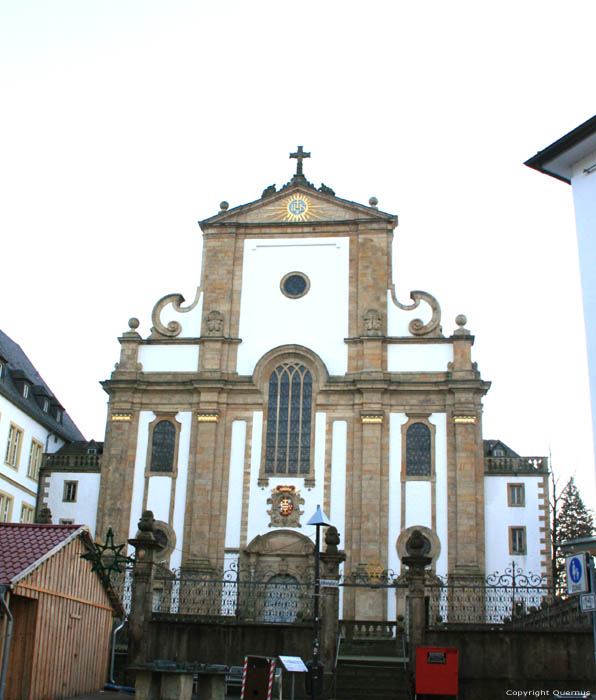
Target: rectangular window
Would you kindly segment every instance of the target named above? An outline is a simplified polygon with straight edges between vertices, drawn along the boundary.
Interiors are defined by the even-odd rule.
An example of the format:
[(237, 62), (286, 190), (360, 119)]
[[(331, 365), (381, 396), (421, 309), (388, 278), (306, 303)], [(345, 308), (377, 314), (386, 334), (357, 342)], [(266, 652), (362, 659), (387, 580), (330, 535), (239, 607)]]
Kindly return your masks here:
[(34, 517), (35, 511), (34, 507), (23, 503), (21, 507), (21, 511), (20, 522), (23, 523), (34, 523)]
[(77, 498), (77, 489), (78, 481), (65, 481), (64, 484), (63, 502), (76, 502)]
[(18, 470), (23, 433), (23, 431), (12, 423), (10, 426), (7, 446), (5, 458), (5, 462), (10, 466)]
[(510, 527), (509, 529), (510, 555), (522, 555), (526, 554), (526, 527)]
[(0, 522), (10, 522), (12, 512), (13, 498), (9, 495), (0, 491)]
[(31, 445), (27, 475), (31, 478), (37, 481), (41, 464), (43, 451), (43, 445), (34, 439), (33, 438)]
[(522, 483), (508, 483), (508, 506), (514, 506), (516, 507), (525, 506), (525, 485)]

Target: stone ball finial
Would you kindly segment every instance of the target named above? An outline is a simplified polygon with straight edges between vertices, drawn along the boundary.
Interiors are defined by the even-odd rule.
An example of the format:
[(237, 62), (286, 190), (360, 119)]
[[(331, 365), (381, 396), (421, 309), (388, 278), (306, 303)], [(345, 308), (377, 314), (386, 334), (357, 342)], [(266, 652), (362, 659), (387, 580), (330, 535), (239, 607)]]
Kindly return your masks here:
[(429, 544), (427, 539), (420, 531), (416, 529), (412, 533), (406, 543), (406, 551), (411, 556), (422, 556), (427, 549)]
[(139, 327), (140, 323), (138, 318), (134, 317), (133, 317), (129, 319), (128, 324), (129, 328), (134, 331), (135, 330)]
[(325, 535), (326, 551), (328, 553), (337, 553), (338, 549), (337, 547), (340, 542), (340, 537), (337, 528), (334, 526), (329, 526), (326, 531)]
[(377, 208), (378, 203), (378, 199), (374, 196), (369, 199), (369, 205), (374, 208)]
[(153, 512), (149, 510), (145, 510), (142, 514), (138, 524), (139, 531), (144, 532), (151, 532), (153, 529), (155, 521)]
[(455, 321), (458, 326), (462, 328), (465, 326), (468, 320), (467, 318), (464, 314), (460, 314), (456, 316)]
[(221, 211), (225, 211), (228, 210), (229, 206), (229, 203), (225, 200), (220, 203), (220, 209)]

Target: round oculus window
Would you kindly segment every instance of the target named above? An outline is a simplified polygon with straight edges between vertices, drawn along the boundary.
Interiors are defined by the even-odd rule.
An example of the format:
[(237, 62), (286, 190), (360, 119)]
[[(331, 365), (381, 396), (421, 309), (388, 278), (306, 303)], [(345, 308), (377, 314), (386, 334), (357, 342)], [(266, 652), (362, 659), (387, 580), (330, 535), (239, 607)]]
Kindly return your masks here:
[(298, 272), (290, 272), (283, 277), (280, 283), (281, 290), (284, 295), (290, 298), (296, 299), (306, 295), (310, 288), (310, 280), (304, 273)]

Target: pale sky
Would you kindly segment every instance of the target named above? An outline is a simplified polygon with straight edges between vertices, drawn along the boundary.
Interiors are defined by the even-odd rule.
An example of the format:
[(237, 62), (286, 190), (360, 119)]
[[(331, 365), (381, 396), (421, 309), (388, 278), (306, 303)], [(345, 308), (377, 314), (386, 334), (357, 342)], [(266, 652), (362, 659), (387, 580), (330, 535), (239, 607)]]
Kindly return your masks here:
[(221, 199), (235, 206), (257, 199), (266, 185), (287, 183), (296, 166), (287, 156), (300, 144), (313, 155), (304, 165), (307, 179), (333, 187), (339, 197), (366, 204), (374, 194), (382, 210), (399, 215), (393, 270), (399, 297), (406, 303), (413, 288), (431, 292), (442, 304), (444, 333), (452, 334), (456, 314), (465, 313), (475, 338), (474, 357), (484, 378), (493, 383), (484, 403), (484, 438), (499, 438), (522, 455), (553, 455), (553, 465), (563, 480), (574, 473), (584, 499), (594, 506), (594, 470), (583, 318), (571, 187), (523, 166), (524, 161), (596, 113), (594, 89), (596, 5), (591, 1), (421, 2), (264, 2), (168, 0), (0, 0), (0, 135), (0, 172), (2, 251), (0, 328), (20, 344), (86, 437), (104, 439), (107, 396), (98, 383), (109, 376), (119, 356), (118, 339), (132, 315), (141, 319), (140, 334), (149, 335), (152, 305), (164, 294), (180, 292), (190, 301), (200, 281), (201, 234), (196, 222), (217, 213)]

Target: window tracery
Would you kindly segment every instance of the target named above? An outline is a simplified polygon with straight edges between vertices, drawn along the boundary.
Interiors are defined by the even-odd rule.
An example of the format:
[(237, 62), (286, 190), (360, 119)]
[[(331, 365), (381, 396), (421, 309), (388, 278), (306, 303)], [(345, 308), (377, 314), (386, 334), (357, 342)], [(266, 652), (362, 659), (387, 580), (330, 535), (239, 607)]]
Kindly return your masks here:
[(274, 369), (269, 378), (269, 389), (267, 419), (265, 461), (264, 470), (266, 474), (287, 474), (304, 475), (310, 473), (311, 427), (312, 420), (312, 375), (308, 368), (299, 362), (285, 362)]

